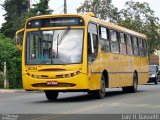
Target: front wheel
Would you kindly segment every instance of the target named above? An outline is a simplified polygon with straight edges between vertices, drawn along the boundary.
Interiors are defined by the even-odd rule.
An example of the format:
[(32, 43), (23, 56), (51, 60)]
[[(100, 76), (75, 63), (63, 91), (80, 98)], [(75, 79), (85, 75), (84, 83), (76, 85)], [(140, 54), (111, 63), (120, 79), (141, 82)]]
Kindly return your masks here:
[(132, 86), (122, 87), (122, 90), (125, 92), (129, 93), (133, 93), (137, 92), (138, 82), (138, 78), (137, 74), (134, 73), (133, 78), (133, 82)]
[(102, 76), (100, 85), (100, 89), (98, 90), (93, 91), (93, 94), (95, 98), (100, 99), (104, 98), (105, 96), (105, 80), (104, 76)]
[(52, 101), (57, 100), (59, 92), (57, 91), (56, 91), (49, 90), (45, 91), (46, 98), (50, 101)]

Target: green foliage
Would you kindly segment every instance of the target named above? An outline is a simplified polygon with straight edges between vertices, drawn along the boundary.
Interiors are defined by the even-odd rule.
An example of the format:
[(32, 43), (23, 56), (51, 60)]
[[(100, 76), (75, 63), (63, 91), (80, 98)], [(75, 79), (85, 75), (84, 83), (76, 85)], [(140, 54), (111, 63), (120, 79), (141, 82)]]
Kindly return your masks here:
[(85, 0), (83, 4), (78, 8), (77, 9), (77, 13), (92, 12), (96, 15), (96, 17), (103, 19), (113, 21), (111, 22), (116, 22), (117, 20), (118, 13), (118, 9), (112, 4), (112, 0)]
[(3, 63), (6, 62), (7, 64), (7, 78), (9, 81), (9, 87), (12, 88), (18, 88), (22, 87), (21, 78), (22, 80), (21, 71), (21, 56), (16, 47), (12, 38), (13, 38), (17, 30), (18, 30), (24, 27), (25, 22), (28, 18), (33, 16), (40, 15), (50, 14), (53, 11), (49, 10), (48, 4), (49, 0), (40, 0), (40, 2), (32, 6), (34, 7), (29, 9), (29, 0), (5, 0), (4, 4), (2, 6), (6, 12), (6, 14), (4, 15), (6, 22), (2, 24), (0, 36), (0, 71), (3, 71)]
[(22, 14), (23, 13), (27, 12), (28, 10), (28, 0), (5, 0), (3, 5), (2, 6), (3, 8), (6, 12), (6, 14), (4, 15), (6, 22), (2, 24), (1, 33), (2, 33), (7, 37), (13, 38), (15, 34), (15, 33), (19, 28), (20, 30), (21, 25), (19, 25), (19, 22), (17, 18), (19, 18)]
[(39, 15), (44, 15), (51, 14), (53, 10), (50, 10), (48, 4), (49, 0), (40, 0), (40, 2), (36, 4), (33, 5), (33, 8), (30, 8), (29, 11), (22, 13), (20, 17), (17, 18), (17, 21), (20, 23), (16, 25), (19, 26), (19, 28), (23, 28), (26, 20), (31, 17)]
[(33, 13), (36, 15), (43, 15), (52, 14), (50, 13), (54, 11), (52, 10), (50, 10), (48, 5), (49, 1), (50, 0), (39, 0), (41, 1), (37, 4), (32, 5), (35, 7), (30, 10), (32, 14)]
[(147, 35), (149, 48), (149, 54), (153, 53), (155, 50), (160, 48), (160, 36), (159, 36), (157, 31), (158, 27), (158, 23), (159, 19), (158, 18), (154, 16), (154, 11), (150, 8), (148, 3), (144, 2), (144, 3), (129, 1), (125, 3), (125, 5), (126, 9), (122, 9), (119, 13), (120, 16), (118, 22), (120, 26), (123, 26), (138, 32), (143, 33), (146, 35)]
[(8, 71), (7, 75), (8, 75), (9, 84), (9, 88), (22, 88), (22, 83), (21, 68), (21, 57), (20, 56), (18, 57), (13, 57), (9, 62), (10, 67), (6, 67), (9, 68)]
[(12, 88), (20, 88), (21, 86), (21, 56), (14, 44), (13, 40), (9, 38), (6, 38), (4, 35), (0, 34), (0, 71), (3, 71), (4, 66), (3, 63), (6, 62), (7, 64), (7, 78), (9, 81), (9, 87)]
[(44, 15), (49, 14), (53, 11), (49, 9), (48, 4), (49, 0), (40, 0), (40, 2), (36, 4), (33, 5), (33, 8), (29, 8), (29, 0), (6, 0), (2, 6), (6, 12), (6, 14), (4, 15), (6, 22), (2, 24), (2, 27), (0, 31), (7, 37), (14, 38), (15, 32), (20, 29), (24, 27), (25, 23), (25, 22), (27, 19), (27, 18), (38, 15)]

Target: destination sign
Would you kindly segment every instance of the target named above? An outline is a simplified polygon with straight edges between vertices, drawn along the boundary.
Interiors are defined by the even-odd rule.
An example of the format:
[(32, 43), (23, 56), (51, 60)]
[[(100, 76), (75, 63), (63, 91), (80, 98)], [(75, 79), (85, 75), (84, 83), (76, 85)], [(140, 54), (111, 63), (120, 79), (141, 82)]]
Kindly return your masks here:
[(76, 17), (63, 17), (59, 18), (46, 18), (40, 19), (30, 20), (27, 24), (27, 28), (36, 28), (47, 27), (51, 27), (66, 26), (84, 26), (84, 22), (82, 18)]

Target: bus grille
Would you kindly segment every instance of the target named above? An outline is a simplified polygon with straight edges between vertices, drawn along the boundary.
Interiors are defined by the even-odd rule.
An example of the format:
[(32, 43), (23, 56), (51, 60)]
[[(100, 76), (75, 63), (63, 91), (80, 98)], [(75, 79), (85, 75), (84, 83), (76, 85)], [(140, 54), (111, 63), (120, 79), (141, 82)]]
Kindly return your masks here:
[(45, 83), (40, 83), (32, 84), (32, 87), (72, 87), (76, 86), (76, 84), (68, 83), (61, 83), (63, 82), (59, 83), (56, 85), (48, 85)]

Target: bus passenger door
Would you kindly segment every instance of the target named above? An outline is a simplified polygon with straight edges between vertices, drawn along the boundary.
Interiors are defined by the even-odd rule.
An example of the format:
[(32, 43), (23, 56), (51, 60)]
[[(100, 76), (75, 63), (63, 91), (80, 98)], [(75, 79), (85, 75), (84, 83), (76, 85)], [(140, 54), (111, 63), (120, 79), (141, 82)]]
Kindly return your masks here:
[(100, 58), (101, 60), (101, 56), (102, 55), (98, 54), (98, 36), (97, 25), (92, 23), (89, 23), (88, 28), (88, 68), (89, 78), (89, 82), (90, 90), (92, 90), (99, 89), (100, 87), (101, 74), (101, 70), (103, 66), (103, 63), (102, 65)]

